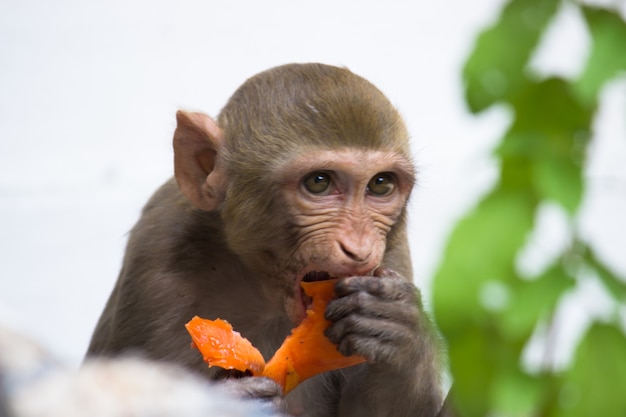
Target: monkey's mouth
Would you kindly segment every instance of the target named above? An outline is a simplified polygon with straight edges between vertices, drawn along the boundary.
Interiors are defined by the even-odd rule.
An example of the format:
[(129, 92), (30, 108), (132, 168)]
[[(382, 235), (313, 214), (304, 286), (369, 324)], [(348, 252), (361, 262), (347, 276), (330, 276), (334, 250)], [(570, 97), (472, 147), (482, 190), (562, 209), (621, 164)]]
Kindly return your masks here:
[[(303, 276), (301, 280), (303, 282), (311, 282), (327, 280), (334, 278), (328, 272), (322, 271), (310, 271)], [(304, 312), (310, 307), (312, 300), (310, 296), (306, 295), (300, 286), (300, 296)]]
[(307, 273), (303, 276), (302, 281), (306, 282), (310, 282), (327, 280), (332, 278), (328, 272), (318, 271), (312, 271)]

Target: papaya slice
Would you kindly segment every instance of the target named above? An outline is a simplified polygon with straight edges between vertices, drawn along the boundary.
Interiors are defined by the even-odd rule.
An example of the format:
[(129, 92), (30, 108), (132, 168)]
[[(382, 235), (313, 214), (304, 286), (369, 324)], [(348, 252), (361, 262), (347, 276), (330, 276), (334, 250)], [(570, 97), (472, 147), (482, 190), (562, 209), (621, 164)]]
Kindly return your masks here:
[(337, 280), (324, 280), (322, 281), (304, 282), (300, 283), (305, 293), (312, 298), (312, 303), (306, 312), (306, 316), (298, 327), (293, 329), (291, 333), (285, 340), (264, 368), (263, 375), (274, 380), (284, 387), (285, 394), (292, 390), (301, 382), (319, 373), (351, 366), (364, 362), (364, 358), (354, 355), (347, 358), (337, 350), (337, 346), (324, 335), (324, 332), (332, 323), (324, 318), (324, 312), (327, 304), (334, 296), (334, 287)]
[(202, 355), (205, 362), (210, 366), (217, 366), (227, 369), (235, 369), (244, 372), (249, 369), (253, 375), (260, 375), (265, 367), (265, 360), (259, 351), (245, 338), (233, 329), (230, 323), (222, 319), (208, 320), (196, 316), (184, 326), (192, 337), (192, 347), (196, 347)]
[(285, 395), (304, 380), (320, 373), (359, 364), (365, 361), (363, 357), (355, 355), (348, 357), (341, 354), (333, 343), (323, 333), (332, 323), (324, 318), (324, 311), (328, 303), (334, 296), (334, 286), (337, 280), (327, 280), (301, 283), (304, 292), (312, 298), (312, 303), (306, 312), (306, 316), (299, 326), (295, 327), (266, 365), (260, 353), (249, 341), (233, 330), (229, 324), (223, 320), (208, 320), (194, 317), (186, 326), (192, 338), (192, 345), (198, 348), (209, 367), (218, 366), (228, 369), (236, 369), (243, 372), (250, 371), (253, 376), (264, 376), (272, 379), (282, 386)]

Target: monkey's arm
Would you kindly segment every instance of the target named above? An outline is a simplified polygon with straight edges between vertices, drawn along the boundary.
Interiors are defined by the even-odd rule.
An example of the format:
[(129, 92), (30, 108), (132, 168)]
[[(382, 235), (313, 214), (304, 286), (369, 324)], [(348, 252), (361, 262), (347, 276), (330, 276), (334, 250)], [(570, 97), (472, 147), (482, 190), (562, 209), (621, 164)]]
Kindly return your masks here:
[(368, 363), (353, 370), (354, 374), (347, 378), (342, 387), (339, 402), (339, 416), (436, 416), (442, 401), (439, 380), (437, 338), (431, 323), (422, 310), (419, 292), (413, 284), (392, 270), (382, 269), (373, 277), (351, 277), (339, 281), (335, 289), (339, 298), (331, 302), (326, 311), (327, 318), (335, 323), (327, 330), (327, 336), (338, 345), (338, 349), (345, 355), (358, 354), (368, 358)]

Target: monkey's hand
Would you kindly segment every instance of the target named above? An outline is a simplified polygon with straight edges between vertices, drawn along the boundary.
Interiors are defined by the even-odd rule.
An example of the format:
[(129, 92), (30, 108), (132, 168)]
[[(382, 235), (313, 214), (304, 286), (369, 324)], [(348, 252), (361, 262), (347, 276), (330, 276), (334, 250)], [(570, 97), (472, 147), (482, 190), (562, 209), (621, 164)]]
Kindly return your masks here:
[(424, 344), (420, 329), (427, 318), (423, 317), (420, 308), (420, 297), (418, 289), (411, 283), (392, 270), (380, 267), (372, 276), (358, 276), (341, 279), (337, 282), (335, 289), (338, 298), (328, 304), (325, 315), (333, 324), (326, 330), (326, 335), (332, 342), (337, 344), (340, 352), (346, 356), (357, 354), (366, 358), (368, 362), (378, 368), (385, 367), (392, 371), (408, 370), (418, 361), (421, 348)]
[(338, 407), (340, 411), (337, 415), (354, 417), (373, 416), (434, 416), (441, 407), (441, 398), (436, 362), (437, 348), (436, 335), (427, 316), (422, 311), (419, 291), (413, 284), (392, 270), (380, 268), (371, 276), (357, 276), (340, 279), (334, 288), (338, 298), (328, 304), (325, 314), (326, 318), (333, 322), (326, 332), (327, 337), (338, 346), (338, 350), (345, 355), (358, 354), (366, 358), (368, 362), (365, 366), (359, 365), (343, 372), (346, 377)]
[(241, 378), (229, 378), (220, 381), (220, 385), (229, 393), (239, 398), (251, 400), (258, 400), (273, 407), (282, 412), (286, 407), (282, 393), (282, 388), (274, 381), (268, 378), (262, 377), (243, 377)]

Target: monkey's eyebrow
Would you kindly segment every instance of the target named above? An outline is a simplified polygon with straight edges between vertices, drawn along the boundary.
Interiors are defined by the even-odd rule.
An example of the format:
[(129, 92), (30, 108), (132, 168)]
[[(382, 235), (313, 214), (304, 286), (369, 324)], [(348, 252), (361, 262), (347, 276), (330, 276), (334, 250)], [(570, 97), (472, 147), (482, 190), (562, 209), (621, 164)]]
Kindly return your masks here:
[(415, 167), (413, 163), (403, 158), (396, 160), (394, 165), (396, 169), (392, 170), (405, 176), (405, 180), (410, 181), (412, 185), (415, 183), (416, 177)]

